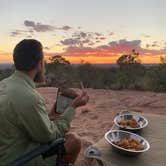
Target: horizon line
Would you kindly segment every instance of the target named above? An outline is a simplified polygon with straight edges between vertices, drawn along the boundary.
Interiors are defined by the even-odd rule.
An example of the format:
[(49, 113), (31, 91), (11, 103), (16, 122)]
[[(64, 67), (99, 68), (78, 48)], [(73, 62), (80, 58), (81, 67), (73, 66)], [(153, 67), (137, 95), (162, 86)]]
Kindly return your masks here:
[[(99, 65), (119, 65), (116, 63), (90, 63), (86, 62), (88, 63), (69, 63), (72, 65), (77, 65), (86, 64)], [(141, 63), (139, 64), (147, 65), (150, 64), (148, 65), (153, 64), (161, 64), (161, 62), (159, 63)], [(1, 63), (0, 61), (0, 65), (5, 64), (15, 64), (11, 62), (3, 62)]]

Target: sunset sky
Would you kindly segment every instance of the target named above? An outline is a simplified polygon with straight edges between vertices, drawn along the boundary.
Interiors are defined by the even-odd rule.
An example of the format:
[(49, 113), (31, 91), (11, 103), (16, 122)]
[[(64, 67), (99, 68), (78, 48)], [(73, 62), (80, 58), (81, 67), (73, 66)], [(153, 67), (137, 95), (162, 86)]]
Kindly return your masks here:
[(24, 38), (33, 38), (42, 42), (46, 57), (57, 55), (62, 55), (72, 63), (79, 63), (82, 61), (86, 61), (92, 63), (116, 63), (117, 58), (122, 54), (129, 53), (134, 49), (139, 52), (142, 63), (160, 63), (160, 56), (166, 55), (166, 0), (0, 0), (0, 63), (12, 62), (12, 52), (15, 45)]

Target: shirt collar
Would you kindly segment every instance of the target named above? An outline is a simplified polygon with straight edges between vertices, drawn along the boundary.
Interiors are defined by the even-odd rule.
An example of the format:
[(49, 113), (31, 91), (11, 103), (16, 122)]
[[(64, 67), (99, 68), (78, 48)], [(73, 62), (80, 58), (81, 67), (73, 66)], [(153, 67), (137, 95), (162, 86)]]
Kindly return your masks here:
[(35, 82), (25, 73), (21, 71), (17, 70), (16, 70), (14, 74), (16, 76), (20, 77), (26, 81), (32, 88), (35, 88)]

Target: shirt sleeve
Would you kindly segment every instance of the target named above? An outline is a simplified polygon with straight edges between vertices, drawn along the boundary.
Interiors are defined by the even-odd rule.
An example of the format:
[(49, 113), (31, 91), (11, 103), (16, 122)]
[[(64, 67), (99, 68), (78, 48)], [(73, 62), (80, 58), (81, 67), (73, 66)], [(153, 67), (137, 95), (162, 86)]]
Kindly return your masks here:
[(26, 104), (24, 103), (23, 107), (19, 109), (21, 109), (18, 114), (19, 120), (21, 123), (21, 124), (25, 129), (28, 133), (28, 134), (32, 139), (32, 140), (43, 143), (46, 142), (48, 142), (50, 139), (55, 138), (63, 137), (70, 127), (70, 123), (72, 120), (74, 116), (74, 112), (75, 114), (74, 108), (70, 107), (67, 108), (64, 113), (60, 115), (58, 119), (54, 121), (50, 121), (43, 99), (39, 98), (35, 98)]

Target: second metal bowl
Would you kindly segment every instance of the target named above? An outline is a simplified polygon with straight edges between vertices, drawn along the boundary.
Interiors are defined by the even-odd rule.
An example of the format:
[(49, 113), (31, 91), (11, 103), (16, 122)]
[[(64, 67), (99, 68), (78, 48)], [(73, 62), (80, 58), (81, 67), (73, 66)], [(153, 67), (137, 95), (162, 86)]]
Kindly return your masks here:
[[(114, 122), (116, 125), (117, 126), (121, 129), (127, 130), (130, 131), (136, 131), (140, 130), (144, 128), (148, 125), (148, 120), (144, 117), (139, 115), (133, 114), (121, 114), (119, 115), (114, 118)], [(138, 123), (140, 127), (134, 128), (133, 128), (129, 126), (118, 125), (120, 124), (118, 123), (122, 120), (130, 120), (133, 119)]]
[[(112, 130), (108, 131), (105, 135), (105, 139), (112, 145), (113, 149), (119, 152), (120, 153), (122, 153), (128, 155), (134, 156), (142, 153), (149, 150), (150, 146), (147, 140), (146, 140), (142, 137), (138, 135), (131, 132), (124, 131), (120, 130)], [(119, 141), (125, 139), (130, 139), (128, 138), (132, 138), (138, 141), (144, 148), (143, 150), (139, 150), (139, 151), (127, 149), (121, 147), (114, 144), (113, 142)]]

